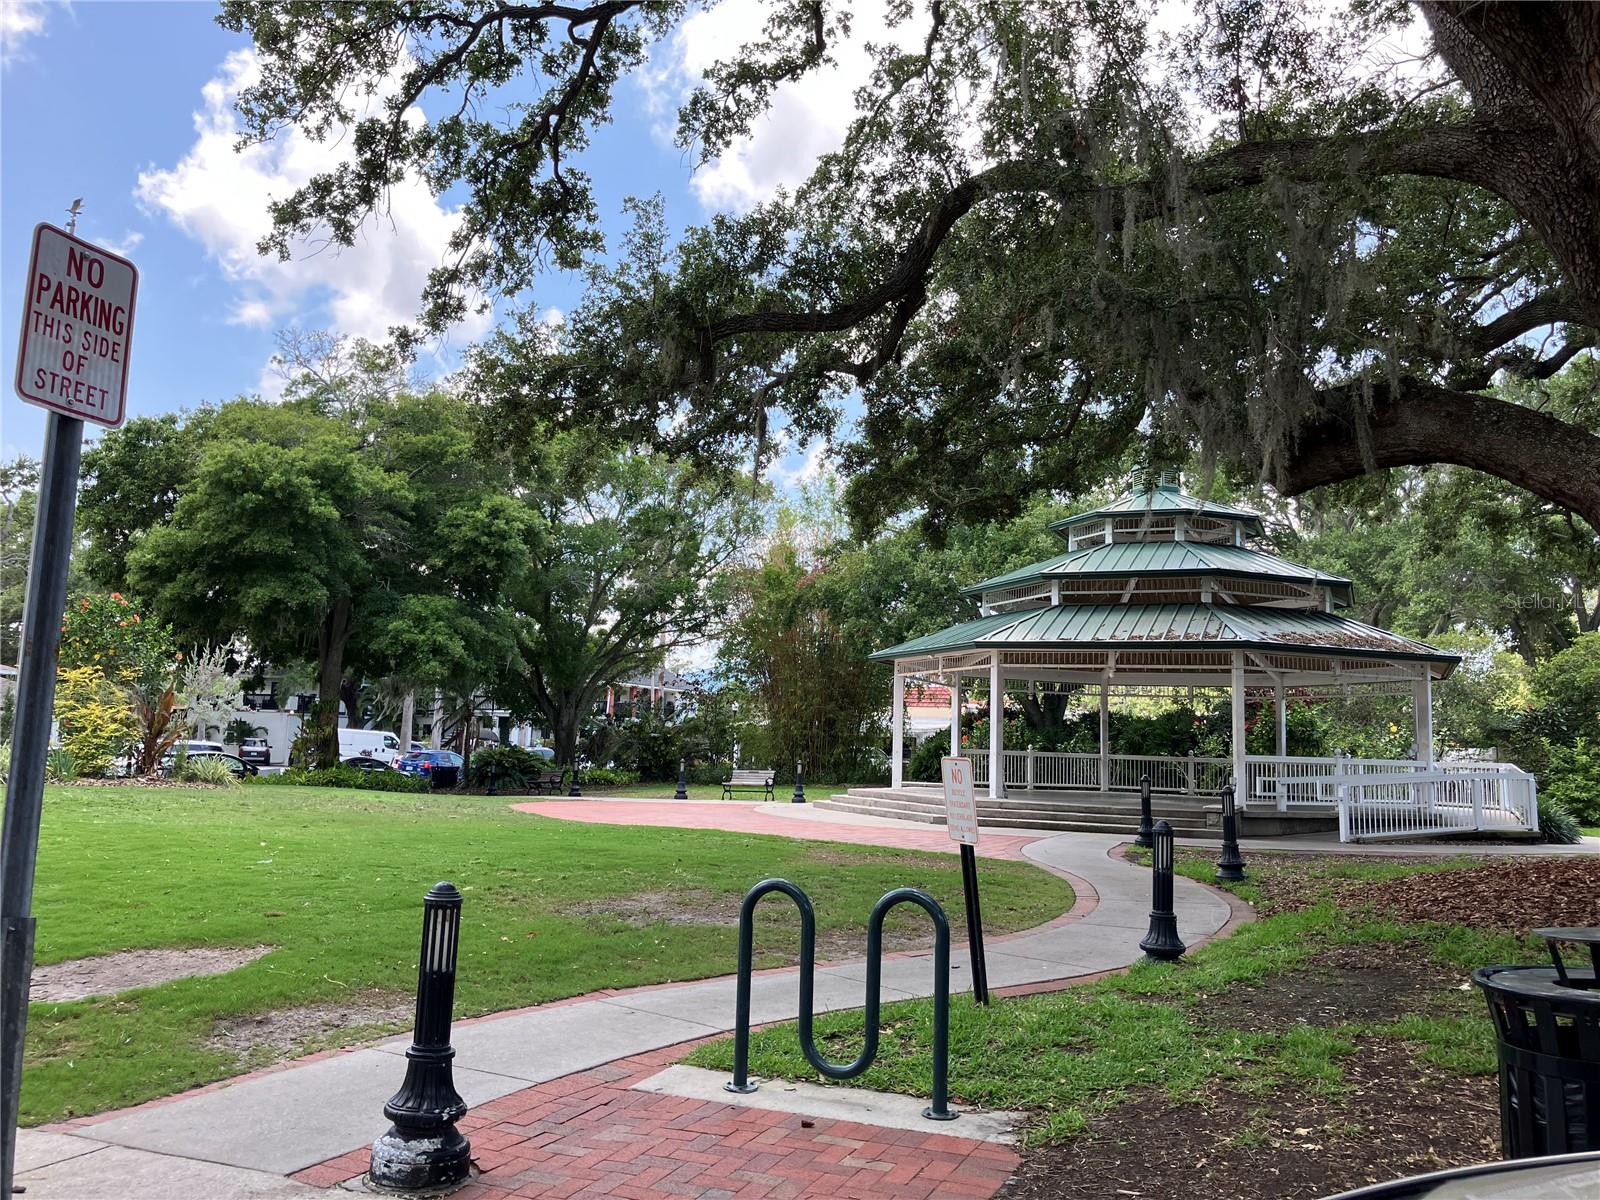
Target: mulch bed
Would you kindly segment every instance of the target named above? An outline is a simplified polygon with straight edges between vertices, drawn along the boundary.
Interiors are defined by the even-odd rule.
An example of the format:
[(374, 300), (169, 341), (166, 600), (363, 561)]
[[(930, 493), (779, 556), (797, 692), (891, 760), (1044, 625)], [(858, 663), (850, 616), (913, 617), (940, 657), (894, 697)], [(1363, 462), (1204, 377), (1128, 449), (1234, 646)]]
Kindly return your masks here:
[(1029, 1154), (1019, 1172), (999, 1195), (1007, 1200), (1106, 1200), (1115, 1196), (1195, 1200), (1309, 1200), (1376, 1183), (1499, 1157), (1497, 1088), (1492, 1078), (1460, 1076), (1419, 1062), (1401, 1044), (1373, 1041), (1343, 1063), (1349, 1090), (1330, 1098), (1299, 1089), (1282, 1089), (1265, 1098), (1220, 1084), (1198, 1099), (1175, 1103), (1158, 1092), (1124, 1104), (1096, 1119), (1089, 1134)]
[[(1033, 1150), (1000, 1196), (1010, 1200), (1104, 1200), (1117, 1197), (1180, 1198), (1184, 1200), (1310, 1200), (1388, 1180), (1500, 1158), (1497, 1082), (1492, 1075), (1468, 1076), (1426, 1062), (1406, 1043), (1374, 1036), (1356, 1036), (1356, 1051), (1340, 1060), (1344, 1084), (1328, 1089), (1286, 1083), (1266, 1094), (1246, 1081), (1215, 1081), (1200, 1096), (1176, 1100), (1159, 1091), (1146, 1091), (1094, 1118), (1085, 1135)], [(1335, 878), (1323, 874), (1325, 859), (1290, 854), (1259, 854), (1246, 868), (1263, 898), (1256, 910), (1266, 916), (1324, 901), (1406, 922), (1449, 921), (1516, 934), (1551, 925), (1600, 926), (1600, 857), (1503, 858), (1381, 881)], [(1462, 976), (1435, 965), (1421, 943), (1330, 945), (1309, 960), (1253, 986), (1236, 986), (1198, 999), (1194, 1014), (1213, 1028), (1282, 1033), (1300, 1026), (1383, 1025), (1406, 1013), (1460, 1012)], [(1439, 864), (1423, 856), (1339, 856), (1338, 862)]]

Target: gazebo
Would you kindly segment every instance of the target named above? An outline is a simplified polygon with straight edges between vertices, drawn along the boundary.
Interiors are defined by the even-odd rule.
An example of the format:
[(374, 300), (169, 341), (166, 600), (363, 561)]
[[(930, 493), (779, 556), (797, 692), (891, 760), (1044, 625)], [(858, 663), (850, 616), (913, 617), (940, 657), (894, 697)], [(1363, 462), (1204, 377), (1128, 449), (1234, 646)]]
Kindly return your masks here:
[[(950, 689), (951, 753), (970, 756), (992, 822), (1067, 795), (1134, 793), (1145, 775), (1164, 796), (1214, 797), (1230, 778), (1245, 809), (1340, 821), (1383, 810), (1384, 830), (1355, 829), (1351, 836), (1428, 832), (1432, 817), (1402, 821), (1391, 831), (1397, 811), (1452, 809), (1450, 829), (1460, 830), (1462, 802), (1477, 825), (1530, 827), (1531, 779), (1503, 771), (1438, 769), (1433, 755), (1432, 685), (1455, 669), (1459, 657), (1342, 615), (1351, 600), (1350, 580), (1284, 560), (1252, 544), (1264, 533), (1258, 513), (1185, 494), (1171, 475), (1161, 482), (1052, 525), (1065, 544), (1057, 555), (963, 589), (978, 604), (979, 616), (871, 655), (893, 667), (891, 794), (928, 794), (905, 780), (905, 698), (907, 685), (940, 681)], [(1348, 694), (1352, 688), (1410, 696), (1415, 741), (1412, 759), (1292, 758), (1287, 753), (1285, 714), (1288, 700)], [(1099, 745), (1097, 753), (1057, 753), (1006, 749), (1003, 719), (991, 720), (987, 748), (960, 746), (964, 689), (983, 681), (992, 700), (1016, 691), (1067, 690), (1099, 700)], [(1172, 758), (1110, 754), (1108, 714), (1119, 695), (1192, 700), (1196, 689), (1227, 687), (1231, 701), (1231, 756), (1224, 758)], [(1247, 703), (1271, 702), (1277, 732), (1272, 756), (1246, 752)]]

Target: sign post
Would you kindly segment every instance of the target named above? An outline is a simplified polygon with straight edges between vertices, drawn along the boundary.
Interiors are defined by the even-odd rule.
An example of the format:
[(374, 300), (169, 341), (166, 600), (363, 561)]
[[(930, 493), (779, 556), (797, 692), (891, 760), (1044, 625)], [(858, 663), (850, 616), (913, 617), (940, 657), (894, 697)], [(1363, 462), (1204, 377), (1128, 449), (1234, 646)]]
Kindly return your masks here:
[(975, 853), (979, 835), (972, 764), (969, 758), (945, 756), (940, 760), (946, 810), (947, 829), (950, 837), (959, 843), (974, 997), (978, 1004), (989, 1005), (989, 996)]
[(35, 925), (31, 911), (44, 781), (78, 485), (84, 420), (114, 428), (123, 421), (138, 270), (131, 263), (46, 223), (36, 227), (27, 281), (15, 384), (21, 399), (50, 409), (27, 583), (13, 729), (11, 768), (0, 835), (0, 1197), (9, 1197), (13, 1188), (15, 1146)]

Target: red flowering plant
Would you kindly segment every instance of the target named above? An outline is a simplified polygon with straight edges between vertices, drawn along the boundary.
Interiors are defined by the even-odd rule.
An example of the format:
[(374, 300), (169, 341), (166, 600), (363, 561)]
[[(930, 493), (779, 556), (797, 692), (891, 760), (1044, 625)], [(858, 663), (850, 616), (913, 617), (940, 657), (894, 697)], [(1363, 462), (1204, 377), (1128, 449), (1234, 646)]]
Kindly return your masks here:
[(93, 667), (124, 690), (140, 729), (132, 747), (138, 773), (151, 773), (183, 731), (177, 690), (181, 684), (183, 655), (177, 650), (169, 627), (143, 617), (137, 600), (118, 592), (85, 594), (70, 601), (63, 620), (60, 657), (62, 669)]

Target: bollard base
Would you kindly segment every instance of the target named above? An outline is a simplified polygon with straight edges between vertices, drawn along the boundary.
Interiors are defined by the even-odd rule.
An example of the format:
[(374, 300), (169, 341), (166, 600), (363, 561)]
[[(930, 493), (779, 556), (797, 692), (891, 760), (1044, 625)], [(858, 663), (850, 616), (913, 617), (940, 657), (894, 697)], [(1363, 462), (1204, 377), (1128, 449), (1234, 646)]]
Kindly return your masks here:
[(959, 1113), (948, 1109), (942, 1110), (937, 1110), (930, 1106), (922, 1111), (922, 1116), (926, 1119), (938, 1121), (952, 1121), (958, 1118)]
[(724, 1090), (731, 1093), (740, 1094), (750, 1094), (758, 1091), (758, 1084), (746, 1081), (743, 1085), (731, 1080), (723, 1085)]
[(408, 1135), (392, 1124), (390, 1129), (373, 1143), (367, 1180), (373, 1188), (395, 1195), (429, 1196), (443, 1194), (467, 1182), (470, 1173), (471, 1143), (452, 1125), (433, 1133)]
[(1224, 862), (1219, 864), (1214, 876), (1215, 880), (1219, 882), (1233, 882), (1245, 880), (1246, 876), (1242, 863), (1234, 864)]
[(1140, 947), (1150, 958), (1162, 961), (1171, 961), (1180, 958), (1187, 948), (1178, 935), (1175, 913), (1152, 912), (1148, 931), (1144, 939), (1139, 943)]

